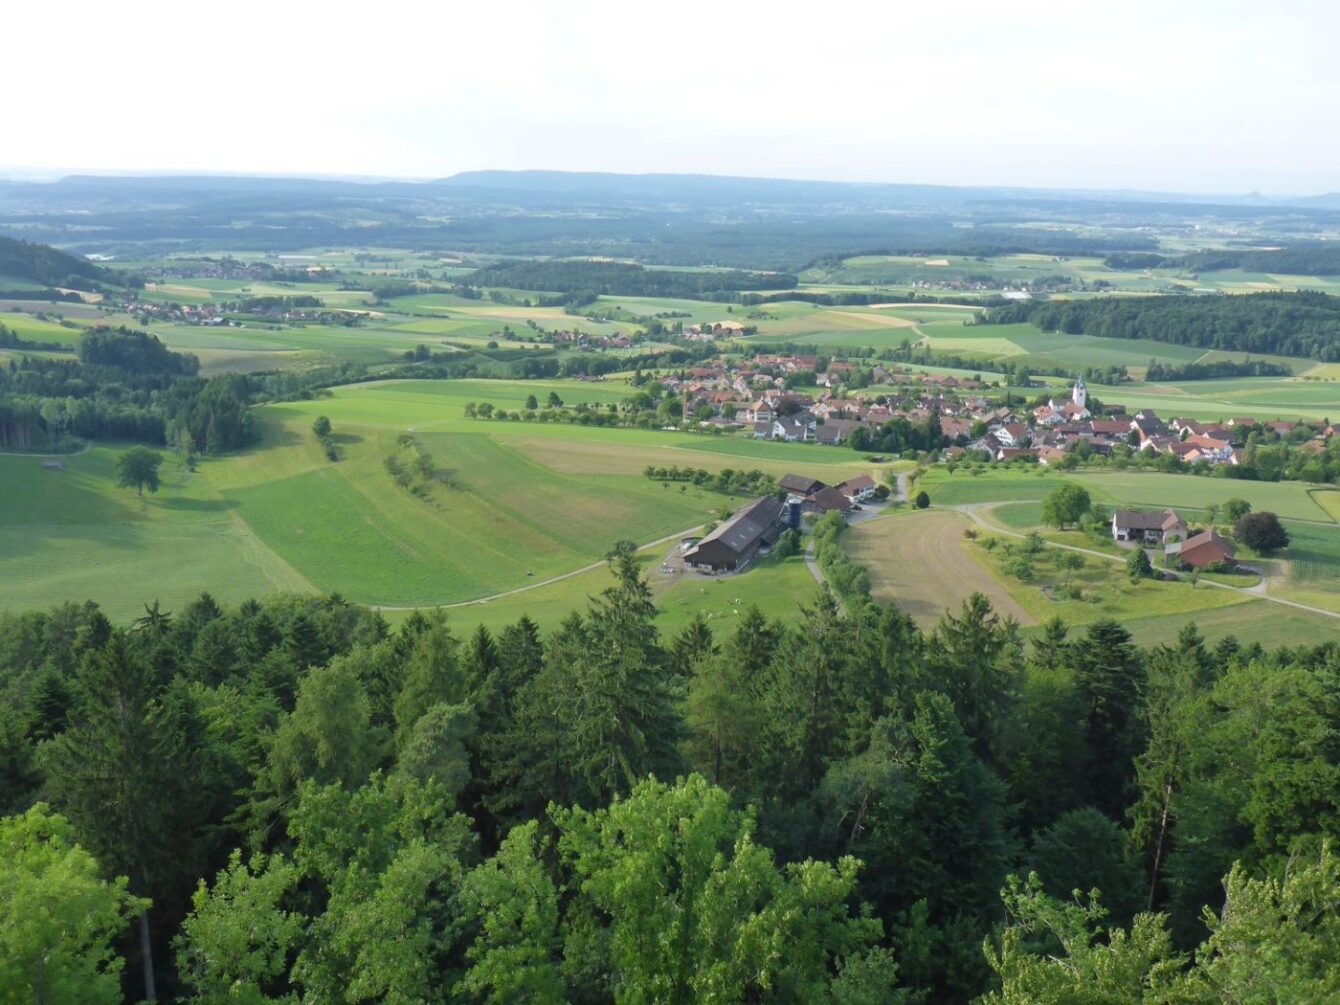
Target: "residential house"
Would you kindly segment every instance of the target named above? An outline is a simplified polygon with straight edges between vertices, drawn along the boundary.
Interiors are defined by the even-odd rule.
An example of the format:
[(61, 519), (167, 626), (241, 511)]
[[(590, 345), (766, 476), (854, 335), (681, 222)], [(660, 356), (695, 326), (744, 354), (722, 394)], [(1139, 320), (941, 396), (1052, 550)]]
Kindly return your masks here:
[(834, 487), (854, 504), (865, 502), (875, 497), (877, 488), (877, 484), (873, 478), (867, 475), (860, 475), (846, 480)]
[(851, 435), (856, 429), (869, 428), (867, 424), (856, 420), (834, 419), (828, 419), (814, 430), (814, 438), (817, 443), (831, 446), (840, 444), (850, 439)]
[(1189, 527), (1172, 508), (1160, 511), (1142, 511), (1118, 510), (1113, 514), (1111, 527), (1114, 540), (1118, 542), (1132, 542), (1139, 541), (1149, 544), (1157, 544), (1185, 537)]

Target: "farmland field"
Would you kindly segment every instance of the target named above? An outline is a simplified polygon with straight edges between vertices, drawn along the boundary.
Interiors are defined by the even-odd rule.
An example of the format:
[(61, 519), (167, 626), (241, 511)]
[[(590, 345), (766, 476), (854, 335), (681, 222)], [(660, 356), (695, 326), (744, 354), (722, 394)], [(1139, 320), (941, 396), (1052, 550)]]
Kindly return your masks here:
[(978, 591), (988, 597), (997, 611), (1025, 625), (1035, 620), (986, 569), (960, 547), (964, 530), (972, 526), (966, 516), (942, 511), (923, 511), (872, 520), (848, 530), (842, 539), (844, 549), (870, 572), (872, 595), (879, 601), (893, 601), (925, 629), (941, 619), (946, 609), (956, 610), (969, 595)]

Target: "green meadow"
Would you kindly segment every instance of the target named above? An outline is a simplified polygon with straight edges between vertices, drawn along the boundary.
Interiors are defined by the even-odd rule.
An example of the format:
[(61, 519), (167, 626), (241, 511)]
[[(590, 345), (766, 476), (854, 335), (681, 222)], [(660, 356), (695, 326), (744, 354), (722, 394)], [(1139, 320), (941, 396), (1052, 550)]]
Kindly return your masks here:
[[(848, 450), (719, 438), (686, 433), (465, 419), (464, 406), (474, 400), (519, 410), (528, 395), (557, 391), (566, 402), (616, 402), (630, 390), (623, 382), (535, 381), (390, 381), (337, 388), (329, 398), (257, 408), (264, 442), (249, 451), (203, 461), (192, 475), (168, 454), (161, 491), (141, 499), (114, 484), (115, 447), (102, 446), (63, 460), (65, 471), (45, 471), (37, 457), (0, 456), (5, 484), (24, 484), (21, 493), (4, 493), (0, 505), (0, 609), (29, 609), (74, 599), (95, 599), (117, 620), (135, 617), (143, 600), (160, 599), (171, 609), (205, 589), (231, 602), (280, 590), (339, 592), (349, 600), (392, 607), (454, 604), (528, 586), (599, 562), (616, 539), (644, 543), (689, 531), (739, 504), (739, 499), (687, 485), (654, 483), (642, 474), (650, 461), (662, 466), (808, 471), (832, 481), (877, 468)], [(418, 497), (397, 485), (382, 463), (387, 455), (414, 458), (397, 440), (409, 429), (439, 474)], [(685, 620), (705, 602), (718, 612), (719, 593), (666, 590), (667, 618)], [(342, 460), (329, 462), (310, 429), (316, 415), (329, 416)], [(540, 589), (566, 597), (556, 608), (581, 600), (585, 586), (575, 580)], [(738, 577), (756, 600), (786, 577)], [(800, 592), (787, 588), (772, 608), (792, 608)]]
[(206, 590), (227, 603), (278, 591), (310, 590), (313, 586), (269, 549), (214, 490), (203, 473), (188, 474), (172, 460), (163, 466), (163, 486), (157, 494), (141, 498), (115, 485), (114, 466), (119, 447), (99, 446), (83, 454), (62, 458), (63, 471), (43, 470), (41, 457), (0, 455), (0, 535), (0, 610), (28, 610), (70, 601), (96, 600), (113, 619), (126, 620), (142, 613), (142, 603), (159, 597), (175, 605)]

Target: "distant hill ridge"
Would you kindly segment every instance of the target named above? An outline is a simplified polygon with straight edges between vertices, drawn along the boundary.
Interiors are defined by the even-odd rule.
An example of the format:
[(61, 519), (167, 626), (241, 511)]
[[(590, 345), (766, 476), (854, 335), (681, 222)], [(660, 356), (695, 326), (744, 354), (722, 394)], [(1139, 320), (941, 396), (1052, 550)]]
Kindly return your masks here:
[[(89, 284), (106, 278), (104, 270), (83, 257), (71, 255), (46, 245), (0, 236), (0, 276), (24, 279), (51, 287), (86, 288)], [(5, 284), (0, 277), (0, 288)]]

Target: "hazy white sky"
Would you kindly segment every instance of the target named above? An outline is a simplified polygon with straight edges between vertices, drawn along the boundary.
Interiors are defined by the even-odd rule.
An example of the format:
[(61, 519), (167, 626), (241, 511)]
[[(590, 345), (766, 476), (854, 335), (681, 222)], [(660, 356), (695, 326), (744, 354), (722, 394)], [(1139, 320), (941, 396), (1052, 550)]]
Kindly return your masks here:
[(5, 9), (5, 76), (10, 88), (0, 139), (0, 172), (45, 168), (152, 171), (171, 170), (438, 177), (479, 167), (691, 172), (838, 180), (1305, 193), (1340, 190), (1340, 4), (1318, 0), (1138, 0), (1104, 4), (996, 0), (776, 2), (614, 0), (330, 3), (240, 0), (225, 3), (67, 0), (63, 5), (21, 1)]

